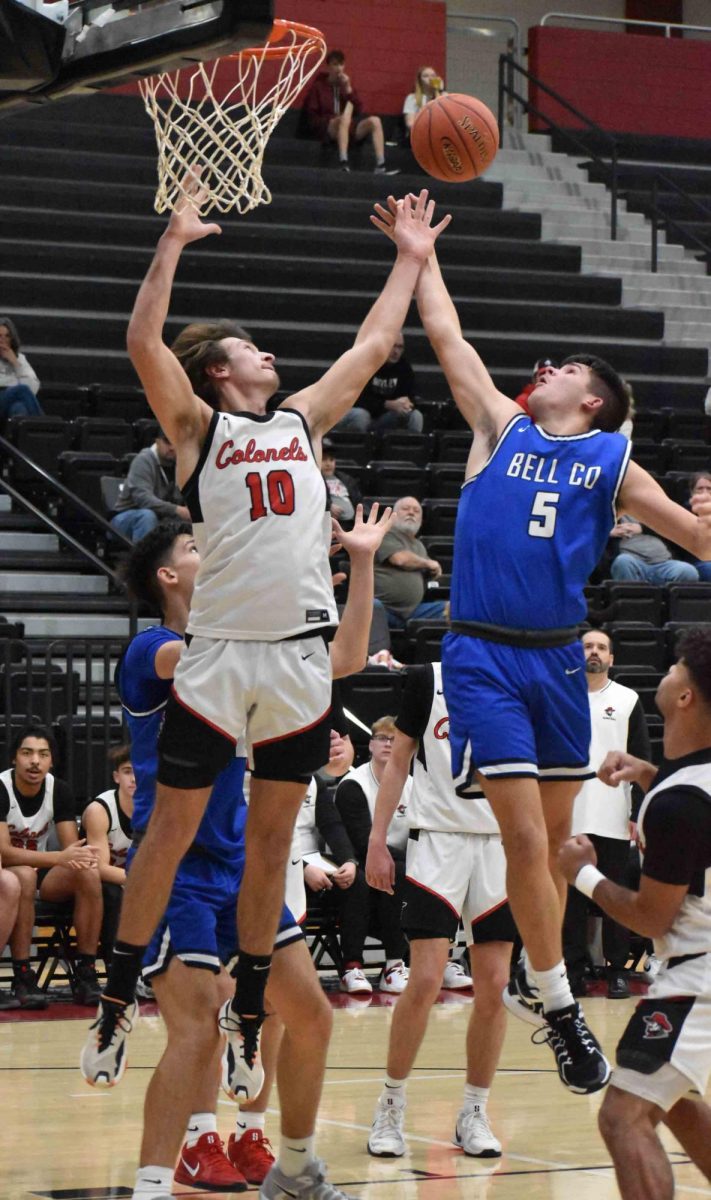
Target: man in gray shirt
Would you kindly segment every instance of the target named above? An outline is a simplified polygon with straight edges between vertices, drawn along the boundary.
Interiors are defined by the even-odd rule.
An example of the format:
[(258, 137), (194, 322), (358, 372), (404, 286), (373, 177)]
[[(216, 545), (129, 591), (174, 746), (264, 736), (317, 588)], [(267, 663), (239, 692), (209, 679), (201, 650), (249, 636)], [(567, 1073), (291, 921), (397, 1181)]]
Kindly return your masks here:
[(182, 496), (175, 482), (175, 448), (160, 430), (153, 444), (140, 451), (133, 460), (116, 504), (116, 512), (111, 521), (112, 526), (134, 542), (138, 541), (153, 529), (161, 519), (170, 518), (191, 521), (189, 510), (182, 502)]
[(445, 614), (444, 600), (424, 601), (427, 579), (437, 580), (443, 574), (441, 565), (427, 555), (426, 547), (417, 537), (422, 524), (422, 507), (415, 497), (405, 497), (395, 501), (393, 526), (385, 536), (375, 559), (375, 596), (386, 608), (388, 623), (391, 628), (403, 628), (409, 619), (443, 618)]
[(627, 514), (621, 514), (610, 534), (611, 537), (620, 539), (620, 549), (611, 564), (611, 575), (614, 580), (658, 584), (696, 582), (700, 577), (694, 564), (673, 559), (671, 551), (660, 537), (643, 532), (643, 527)]

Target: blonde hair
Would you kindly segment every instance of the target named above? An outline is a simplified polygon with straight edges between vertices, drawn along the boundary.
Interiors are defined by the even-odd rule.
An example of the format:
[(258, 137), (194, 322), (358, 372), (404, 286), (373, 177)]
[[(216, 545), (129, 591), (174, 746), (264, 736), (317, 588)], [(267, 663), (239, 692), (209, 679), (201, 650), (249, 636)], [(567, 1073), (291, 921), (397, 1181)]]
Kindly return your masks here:
[(394, 733), (396, 728), (395, 721), (395, 717), (391, 715), (385, 715), (374, 722), (371, 728), (371, 738), (379, 734), (385, 733), (389, 735)]
[[(428, 69), (435, 69), (428, 64), (425, 64), (418, 69), (415, 84), (415, 94), (417, 109), (421, 108), (426, 97), (421, 81), (421, 77), (423, 72)], [(442, 89), (434, 88), (435, 95)]]

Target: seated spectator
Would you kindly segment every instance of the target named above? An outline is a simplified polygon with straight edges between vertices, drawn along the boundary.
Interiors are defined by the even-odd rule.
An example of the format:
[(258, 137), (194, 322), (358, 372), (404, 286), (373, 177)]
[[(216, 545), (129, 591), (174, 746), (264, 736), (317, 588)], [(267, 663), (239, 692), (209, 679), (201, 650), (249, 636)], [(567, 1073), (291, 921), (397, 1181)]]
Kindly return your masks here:
[[(369, 910), (377, 922), (380, 936), (385, 950), (386, 961), (378, 982), (379, 991), (400, 994), (407, 984), (408, 970), (404, 961), (407, 950), (407, 941), (401, 927), (400, 917), (405, 870), (405, 856), (409, 832), (408, 807), (413, 779), (408, 778), (398, 807), (388, 829), (387, 845), (395, 864), (395, 882), (392, 894), (368, 887)], [(369, 761), (345, 775), (336, 789), (335, 804), (356, 855), (359, 868), (364, 871), (377, 792), (395, 737), (395, 721), (393, 716), (384, 716), (373, 724), (369, 750)], [(346, 991), (356, 991), (363, 975), (361, 958), (346, 960), (342, 988)]]
[(364, 433), (371, 429), (378, 431), (394, 428), (403, 428), (415, 432), (421, 432), (423, 425), (422, 413), (415, 408), (415, 377), (411, 366), (404, 354), (404, 337), (401, 331), (393, 345), (386, 361), (367, 384), (356, 405), (344, 415), (334, 428), (339, 432), (349, 430)]
[(134, 542), (139, 541), (156, 527), (161, 519), (175, 519), (190, 522), (191, 518), (188, 508), (182, 503), (182, 497), (175, 481), (175, 449), (163, 432), (159, 431), (153, 445), (142, 449), (133, 459), (116, 505), (116, 512), (111, 521), (112, 526)]
[(350, 172), (349, 148), (352, 143), (359, 143), (370, 135), (376, 160), (375, 173), (393, 175), (399, 172), (395, 169), (389, 170), (385, 164), (384, 135), (380, 117), (364, 115), (362, 102), (353, 88), (349, 77), (345, 70), (345, 56), (342, 50), (333, 49), (326, 56), (326, 69), (317, 75), (305, 97), (303, 108), (306, 120), (306, 128), (312, 137), (321, 139), (324, 143), (337, 142), (341, 171)]
[(553, 370), (557, 369), (558, 364), (551, 358), (546, 357), (537, 360), (532, 371), (531, 380), (515, 398), (515, 402), (530, 416), (528, 405), (528, 398), (532, 392)]
[[(695, 498), (702, 499), (706, 499), (711, 493), (711, 473), (699, 472), (691, 477), (690, 484), (690, 508), (695, 511), (694, 504)], [(711, 581), (711, 562), (704, 562), (698, 561), (693, 564), (697, 571), (699, 579), (703, 581)]]
[[(0, 955), (4, 952), (17, 919), (20, 897), (20, 884), (15, 874), (2, 866), (2, 861), (0, 857)], [(0, 990), (0, 1012), (19, 1007), (19, 1000), (12, 991)]]
[(14, 322), (7, 317), (0, 317), (0, 423), (4, 424), (11, 416), (43, 415), (43, 411), (36, 397), (40, 384), (38, 377), (25, 356), (20, 350), (19, 336)]
[(422, 524), (422, 507), (415, 497), (405, 497), (397, 500), (393, 507), (394, 515), (392, 528), (385, 536), (375, 558), (375, 594), (386, 610), (390, 628), (404, 628), (407, 621), (413, 619), (442, 619), (446, 614), (446, 606), (443, 600), (424, 600), (427, 579), (437, 580), (442, 574), (441, 564), (428, 556), (425, 546), (417, 537)]
[[(38, 986), (36, 974), (30, 967), (32, 933), (35, 922), (35, 897), (50, 902), (73, 901), (73, 917), (77, 941), (76, 980), (73, 990), (75, 1003), (91, 1006), (98, 1004), (100, 992), (95, 966), (98, 941), (102, 918), (102, 895), (95, 848), (79, 840), (74, 799), (67, 784), (52, 774), (54, 742), (48, 730), (39, 725), (30, 724), (15, 737), (11, 750), (11, 767), (0, 774), (0, 854), (4, 863), (18, 878), (21, 888), (18, 916), (10, 940), (14, 978), (12, 992), (20, 1007), (31, 1009), (46, 1008), (47, 997)], [(61, 849), (48, 850), (48, 841), (54, 830)]]
[(103, 792), (87, 805), (82, 815), (82, 825), (88, 844), (96, 850), (103, 897), (103, 918), (100, 938), (101, 954), (107, 967), (112, 956), (119, 921), (123, 886), (126, 878), (126, 859), (132, 841), (131, 822), (136, 783), (128, 744), (111, 748), (108, 756), (115, 786)]
[(403, 106), (403, 117), (408, 140), (411, 129), (417, 117), (427, 103), (441, 95), (446, 95), (442, 79), (432, 66), (424, 66), (419, 69), (416, 78), (414, 91), (406, 96)]
[(674, 559), (671, 552), (662, 539), (653, 534), (645, 533), (643, 527), (630, 516), (622, 513), (610, 533), (611, 538), (620, 539), (620, 548), (611, 563), (610, 572), (612, 578), (617, 581), (644, 582), (661, 585), (670, 583), (698, 582), (699, 574), (695, 566), (690, 563)]
[(356, 480), (346, 473), (337, 469), (334, 443), (326, 436), (322, 441), (322, 461), (321, 470), (330, 498), (331, 513), (343, 527), (350, 527), (353, 522), (357, 505), (362, 501), (361, 491)]

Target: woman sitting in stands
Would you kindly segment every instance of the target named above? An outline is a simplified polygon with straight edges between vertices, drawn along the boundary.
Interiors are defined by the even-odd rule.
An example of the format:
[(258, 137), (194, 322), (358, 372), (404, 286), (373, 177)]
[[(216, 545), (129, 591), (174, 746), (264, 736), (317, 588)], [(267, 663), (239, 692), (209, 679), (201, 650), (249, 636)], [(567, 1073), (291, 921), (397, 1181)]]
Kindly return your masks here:
[(403, 116), (408, 139), (413, 125), (417, 116), (427, 103), (441, 95), (445, 95), (443, 80), (432, 66), (423, 66), (417, 73), (414, 91), (406, 96), (403, 107)]
[(24, 354), (20, 353), (20, 343), (16, 326), (12, 320), (3, 316), (0, 320), (0, 423), (3, 427), (8, 418), (12, 416), (43, 415), (43, 411), (36, 397), (41, 383)]

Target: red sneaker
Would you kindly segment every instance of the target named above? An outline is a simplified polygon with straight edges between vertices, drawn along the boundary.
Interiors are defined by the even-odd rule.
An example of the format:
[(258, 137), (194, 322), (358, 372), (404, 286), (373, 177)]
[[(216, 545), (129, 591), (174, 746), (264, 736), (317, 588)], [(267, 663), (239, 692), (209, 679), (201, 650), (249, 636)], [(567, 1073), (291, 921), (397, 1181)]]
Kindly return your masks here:
[(174, 1181), (179, 1184), (212, 1191), (239, 1192), (247, 1190), (247, 1180), (230, 1161), (225, 1153), (223, 1143), (217, 1134), (209, 1132), (202, 1135), (191, 1149), (183, 1145), (178, 1163), (174, 1175)]
[(232, 1164), (237, 1168), (250, 1184), (261, 1184), (276, 1161), (270, 1143), (258, 1129), (248, 1129), (238, 1138), (233, 1132), (228, 1139), (227, 1156)]

